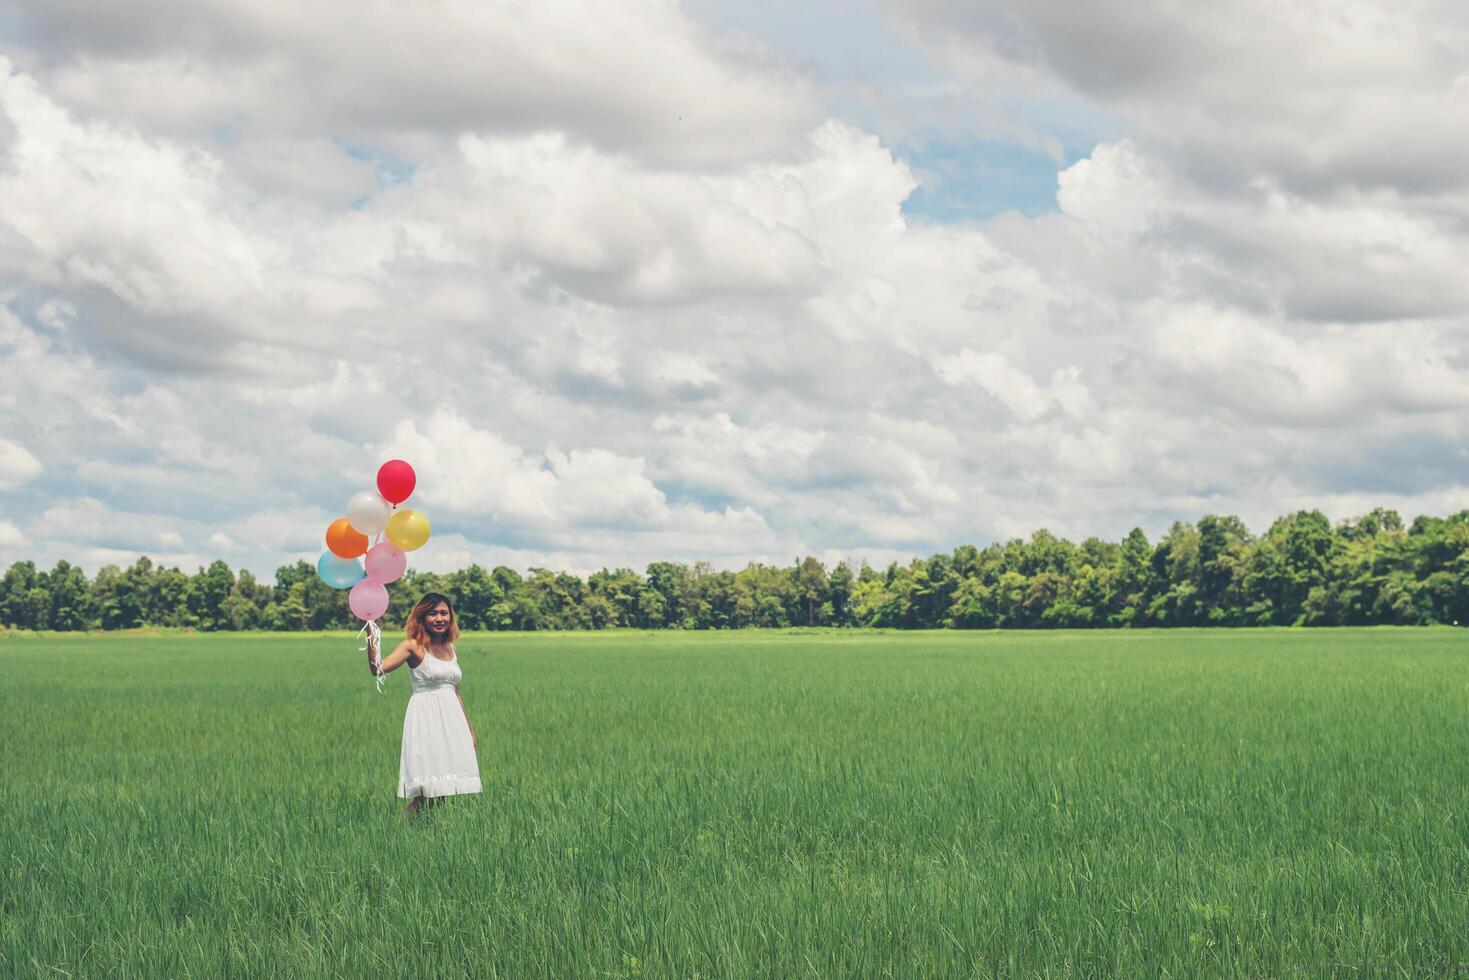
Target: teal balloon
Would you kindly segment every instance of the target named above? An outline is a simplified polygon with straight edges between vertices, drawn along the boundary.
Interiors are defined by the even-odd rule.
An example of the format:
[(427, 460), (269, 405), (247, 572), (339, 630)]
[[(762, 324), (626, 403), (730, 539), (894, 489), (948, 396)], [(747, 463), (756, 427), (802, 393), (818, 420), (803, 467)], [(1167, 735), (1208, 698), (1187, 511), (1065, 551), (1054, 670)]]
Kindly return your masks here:
[(365, 577), (362, 564), (356, 559), (344, 559), (328, 551), (322, 554), (317, 564), (318, 575), (326, 584), (335, 589), (348, 589)]

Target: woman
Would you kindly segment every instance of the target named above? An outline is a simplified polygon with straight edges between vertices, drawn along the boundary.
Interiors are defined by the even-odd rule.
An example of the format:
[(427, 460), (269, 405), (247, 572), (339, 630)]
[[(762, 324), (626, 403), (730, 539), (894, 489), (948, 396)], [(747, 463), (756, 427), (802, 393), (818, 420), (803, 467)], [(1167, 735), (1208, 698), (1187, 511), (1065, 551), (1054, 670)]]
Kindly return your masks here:
[[(413, 815), (424, 805), (450, 795), (481, 792), (476, 752), (478, 744), (457, 689), (462, 677), (453, 643), (459, 633), (452, 606), (447, 596), (429, 592), (416, 603), (409, 615), (405, 630), (408, 637), (380, 662), (383, 675), (408, 662), (413, 689), (405, 714), (400, 762), (399, 797), (410, 799), (405, 813)], [(369, 642), (368, 657), (370, 671), (376, 675), (376, 643)]]

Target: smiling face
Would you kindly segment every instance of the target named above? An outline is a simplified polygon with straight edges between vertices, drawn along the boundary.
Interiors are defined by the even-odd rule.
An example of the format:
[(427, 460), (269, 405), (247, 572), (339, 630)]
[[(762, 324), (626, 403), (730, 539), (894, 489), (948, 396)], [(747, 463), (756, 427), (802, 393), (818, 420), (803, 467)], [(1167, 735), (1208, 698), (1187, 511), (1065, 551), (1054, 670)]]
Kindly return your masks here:
[(451, 598), (441, 593), (429, 592), (422, 596), (412, 608), (405, 624), (405, 632), (410, 640), (421, 645), (427, 644), (440, 645), (453, 642), (458, 638), (459, 630)]
[(431, 608), (424, 616), (424, 622), (431, 636), (435, 639), (443, 638), (448, 632), (451, 622), (452, 616), (449, 606), (446, 602), (440, 601)]

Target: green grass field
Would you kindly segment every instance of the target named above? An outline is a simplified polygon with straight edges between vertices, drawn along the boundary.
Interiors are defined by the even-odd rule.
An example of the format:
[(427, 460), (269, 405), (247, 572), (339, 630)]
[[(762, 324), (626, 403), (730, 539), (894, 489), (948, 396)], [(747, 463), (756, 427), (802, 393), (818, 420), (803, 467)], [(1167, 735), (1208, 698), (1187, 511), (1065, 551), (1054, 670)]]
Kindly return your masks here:
[(459, 646), (486, 790), (408, 822), (394, 793), (407, 675), (396, 673), (378, 696), (349, 636), (0, 637), (0, 732), (6, 777), (0, 784), (0, 973), (43, 976), (393, 975), (519, 977), (1403, 976), (1469, 972), (1469, 633), (1428, 629), (981, 634), (777, 633), (464, 636)]

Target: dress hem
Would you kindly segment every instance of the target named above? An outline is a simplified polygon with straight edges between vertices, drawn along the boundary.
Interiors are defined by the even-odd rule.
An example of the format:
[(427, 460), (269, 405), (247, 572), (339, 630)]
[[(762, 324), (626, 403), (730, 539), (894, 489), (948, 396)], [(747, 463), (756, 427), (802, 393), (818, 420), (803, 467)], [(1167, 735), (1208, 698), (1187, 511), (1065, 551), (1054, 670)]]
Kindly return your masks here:
[(398, 797), (407, 799), (420, 796), (431, 797), (478, 793), (482, 791), (482, 782), (479, 776), (447, 776), (415, 781), (411, 784), (400, 781), (398, 792)]

